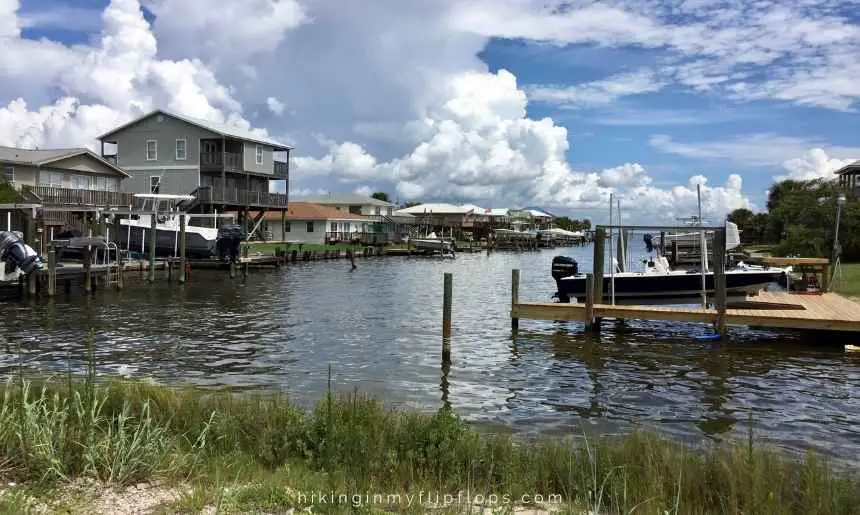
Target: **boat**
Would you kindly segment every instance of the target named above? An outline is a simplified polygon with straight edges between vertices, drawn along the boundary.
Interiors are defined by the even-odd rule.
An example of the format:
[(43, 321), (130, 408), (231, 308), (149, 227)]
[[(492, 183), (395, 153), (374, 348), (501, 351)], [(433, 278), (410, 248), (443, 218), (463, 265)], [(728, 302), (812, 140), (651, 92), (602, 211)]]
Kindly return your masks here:
[[(686, 304), (695, 303), (702, 298), (704, 281), (704, 293), (711, 297), (715, 294), (713, 270), (672, 270), (665, 256), (658, 255), (645, 261), (644, 271), (615, 271), (603, 277), (603, 298), (597, 302), (623, 304)], [(744, 297), (755, 294), (768, 285), (784, 283), (792, 268), (764, 267), (740, 262), (725, 272), (727, 297)], [(573, 298), (578, 302), (586, 302), (586, 274), (579, 272), (577, 260), (564, 256), (555, 256), (552, 262), (551, 274), (557, 285), (556, 299), (560, 302), (570, 302)], [(737, 229), (734, 224), (727, 222), (727, 249), (739, 245)], [(613, 268), (617, 264), (613, 258)]]
[(33, 272), (44, 268), (44, 263), (36, 251), (31, 247), (25, 243), (20, 232), (14, 231), (0, 231), (0, 261), (2, 261), (3, 270), (1, 274), (4, 280), (16, 280), (19, 275), (27, 275)]
[(455, 243), (453, 238), (448, 238), (437, 236), (435, 232), (431, 232), (426, 237), (409, 240), (415, 246), (416, 250), (431, 254), (439, 253), (443, 256), (448, 257), (453, 257), (455, 254)]

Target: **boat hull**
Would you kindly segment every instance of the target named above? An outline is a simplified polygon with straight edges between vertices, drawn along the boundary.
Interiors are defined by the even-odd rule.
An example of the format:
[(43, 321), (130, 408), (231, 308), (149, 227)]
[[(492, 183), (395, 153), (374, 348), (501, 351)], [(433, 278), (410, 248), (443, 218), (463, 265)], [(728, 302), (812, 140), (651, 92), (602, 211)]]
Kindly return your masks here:
[[(148, 254), (150, 242), (150, 228), (135, 226), (121, 225), (115, 241), (119, 248), (134, 253)], [(216, 240), (210, 240), (197, 233), (191, 232), (186, 232), (186, 258), (191, 259), (210, 259), (217, 256)], [(179, 254), (179, 247), (178, 230), (156, 228), (156, 257), (171, 257)]]
[[(691, 272), (687, 273), (621, 275), (614, 277), (615, 304), (651, 304), (694, 303), (701, 299), (702, 289), (702, 278), (700, 273)], [(783, 270), (730, 271), (726, 272), (726, 292), (729, 297), (745, 296), (755, 293), (768, 284), (780, 282), (784, 275)], [(584, 303), (586, 299), (586, 277), (583, 273), (578, 275), (557, 279), (558, 297), (562, 302), (569, 302), (572, 298)], [(611, 277), (603, 277), (603, 303), (611, 303), (613, 282)], [(711, 297), (715, 295), (713, 273), (706, 273), (705, 278), (705, 292)]]

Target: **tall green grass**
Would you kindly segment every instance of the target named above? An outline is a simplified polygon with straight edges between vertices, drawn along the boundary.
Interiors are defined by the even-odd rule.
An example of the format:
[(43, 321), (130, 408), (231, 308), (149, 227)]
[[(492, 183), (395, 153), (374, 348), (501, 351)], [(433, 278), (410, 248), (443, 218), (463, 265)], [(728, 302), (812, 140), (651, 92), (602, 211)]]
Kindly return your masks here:
[[(3, 386), (0, 410), (0, 474), (6, 480), (60, 484), (82, 476), (117, 485), (164, 478), (199, 485), (183, 502), (187, 508), (217, 505), (229, 510), (278, 510), (315, 504), (310, 492), (446, 493), (455, 499), (464, 492), (520, 499), (523, 494), (559, 495), (568, 506), (604, 513), (759, 513), (850, 514), (860, 505), (860, 489), (856, 476), (837, 472), (813, 454), (797, 461), (751, 442), (716, 445), (696, 451), (645, 432), (614, 438), (567, 438), (525, 443), (509, 436), (480, 434), (445, 408), (431, 415), (386, 408), (381, 402), (356, 393), (327, 395), (312, 410), (302, 410), (282, 395), (263, 393), (234, 394), (229, 391), (155, 386), (139, 382), (97, 382), (92, 363), (86, 377), (33, 380), (14, 376)], [(344, 510), (354, 509), (350, 499), (335, 506)]]

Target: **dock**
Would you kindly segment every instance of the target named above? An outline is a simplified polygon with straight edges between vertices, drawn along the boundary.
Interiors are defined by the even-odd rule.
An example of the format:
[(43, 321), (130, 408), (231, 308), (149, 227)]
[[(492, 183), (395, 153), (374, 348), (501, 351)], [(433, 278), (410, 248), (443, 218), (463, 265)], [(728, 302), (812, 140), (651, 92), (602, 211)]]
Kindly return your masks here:
[[(780, 292), (760, 292), (758, 296), (752, 297), (738, 307), (728, 304), (724, 314), (726, 324), (733, 326), (753, 326), (757, 327), (860, 332), (860, 304), (834, 293), (824, 293), (820, 295), (805, 295)], [(718, 324), (721, 315), (717, 310), (698, 307), (652, 306), (624, 306), (604, 304), (593, 304), (593, 317), (638, 320), (692, 322)], [(548, 303), (517, 303), (512, 303), (511, 318), (518, 319), (589, 322), (588, 307), (584, 304)]]

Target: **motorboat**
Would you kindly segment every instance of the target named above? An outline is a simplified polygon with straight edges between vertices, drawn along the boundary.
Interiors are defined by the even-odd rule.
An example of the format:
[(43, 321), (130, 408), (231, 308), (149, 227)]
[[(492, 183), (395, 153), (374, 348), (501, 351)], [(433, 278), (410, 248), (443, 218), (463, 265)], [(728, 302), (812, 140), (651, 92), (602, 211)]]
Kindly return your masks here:
[(2, 261), (4, 268), (1, 275), (6, 279), (8, 274), (9, 279), (16, 279), (18, 275), (27, 275), (44, 268), (44, 263), (36, 251), (31, 247), (25, 243), (20, 232), (16, 231), (0, 231), (0, 261)]
[(437, 236), (435, 232), (430, 232), (426, 237), (409, 240), (418, 251), (422, 251), (427, 254), (439, 254), (444, 257), (455, 257), (455, 242), (453, 238), (448, 238)]
[[(659, 255), (644, 260), (644, 269), (640, 271), (621, 271), (613, 258), (613, 271), (603, 276), (603, 298), (597, 302), (621, 304), (686, 304), (695, 303), (705, 295), (711, 297), (715, 294), (713, 271), (705, 269), (673, 270), (665, 256)], [(785, 284), (791, 268), (773, 268), (747, 264), (740, 262), (725, 271), (727, 297), (744, 297), (755, 294), (770, 284)], [(556, 299), (560, 302), (569, 302), (573, 299), (583, 303), (586, 299), (586, 274), (580, 272), (577, 260), (564, 256), (555, 256), (552, 262), (551, 274), (557, 285)], [(736, 225), (727, 221), (726, 240), (728, 250), (740, 244)]]

